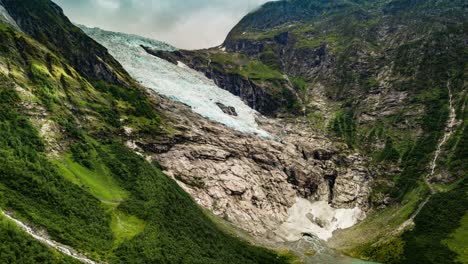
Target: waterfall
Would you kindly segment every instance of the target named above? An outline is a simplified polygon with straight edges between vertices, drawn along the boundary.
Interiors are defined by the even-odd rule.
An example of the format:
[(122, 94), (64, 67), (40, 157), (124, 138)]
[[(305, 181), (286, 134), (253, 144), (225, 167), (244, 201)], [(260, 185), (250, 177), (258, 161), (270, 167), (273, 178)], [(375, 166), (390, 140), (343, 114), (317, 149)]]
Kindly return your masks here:
[(424, 179), (425, 183), (430, 190), (430, 195), (426, 197), (422, 203), (420, 203), (417, 209), (408, 220), (401, 225), (395, 232), (401, 232), (407, 227), (413, 224), (414, 220), (436, 192), (435, 188), (433, 186), (430, 182), (430, 178), (434, 175), (437, 167), (437, 162), (443, 147), (447, 142), (451, 136), (453, 132), (454, 128), (456, 124), (456, 112), (453, 103), (453, 96), (452, 91), (450, 87), (450, 80), (447, 84), (447, 86), (449, 97), (449, 104), (450, 112), (449, 119), (446, 124), (443, 137), (439, 142), (433, 158), (430, 164), (430, 172)]

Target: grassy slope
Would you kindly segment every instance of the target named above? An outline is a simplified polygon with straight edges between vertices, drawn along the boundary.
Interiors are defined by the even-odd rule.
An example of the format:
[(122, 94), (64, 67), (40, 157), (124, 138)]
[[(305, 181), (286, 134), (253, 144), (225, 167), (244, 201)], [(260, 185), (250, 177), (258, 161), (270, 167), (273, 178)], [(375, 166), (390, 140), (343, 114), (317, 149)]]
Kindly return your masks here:
[(371, 213), (364, 221), (353, 227), (348, 229), (339, 231), (330, 242), (331, 246), (353, 257), (365, 259), (375, 259), (374, 257), (362, 252), (374, 244), (380, 244), (391, 238), (388, 235), (398, 228), (400, 225), (408, 219), (417, 207), (418, 205), (429, 192), (421, 182), (420, 187), (408, 194), (403, 200), (402, 205), (390, 207), (384, 210)]
[[(225, 263), (282, 263), (286, 260), (267, 250), (256, 247), (224, 233), (205, 215), (188, 195), (158, 169), (124, 147), (120, 137), (123, 125), (135, 128), (137, 134), (157, 136), (163, 134), (167, 128), (154, 106), (138, 87), (121, 87), (101, 82), (92, 85), (63, 60), (33, 40), (0, 24), (0, 156), (0, 207), (14, 211), (17, 217), (47, 230), (52, 238), (86, 253), (95, 259), (104, 259), (112, 263)], [(50, 159), (48, 146), (38, 134), (37, 129), (46, 121), (58, 127), (58, 132), (47, 133), (65, 150), (57, 157)], [(4, 244), (10, 247), (16, 247), (15, 240)], [(31, 106), (27, 111), (24, 103)], [(29, 118), (32, 114), (39, 118)]]

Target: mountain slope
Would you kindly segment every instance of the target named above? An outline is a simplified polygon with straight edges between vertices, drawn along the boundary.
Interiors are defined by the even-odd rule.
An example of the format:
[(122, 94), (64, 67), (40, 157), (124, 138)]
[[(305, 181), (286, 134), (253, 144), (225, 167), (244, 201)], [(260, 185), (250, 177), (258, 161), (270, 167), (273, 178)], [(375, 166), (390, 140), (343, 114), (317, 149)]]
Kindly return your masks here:
[[(70, 246), (94, 260), (112, 263), (264, 263), (283, 263), (286, 259), (270, 251), (253, 246), (221, 231), (174, 181), (162, 173), (157, 164), (148, 162), (125, 146), (125, 128), (131, 127), (136, 134), (157, 139), (174, 132), (167, 118), (163, 116), (156, 97), (149, 97), (105, 50), (66, 20), (50, 1), (1, 1), (24, 33), (0, 21), (0, 134), (0, 207), (12, 213), (17, 218), (47, 232), (50, 237), (59, 242)], [(52, 258), (45, 247), (37, 247), (46, 262)], [(17, 247), (18, 240), (10, 240), (1, 246)], [(11, 232), (3, 224), (0, 232)], [(6, 260), (19, 263), (22, 259)], [(37, 13), (44, 7), (45, 13)]]
[(113, 83), (123, 83), (129, 81), (128, 77), (123, 69), (117, 61), (111, 56), (107, 52), (104, 48), (92, 40), (71, 23), (65, 15), (60, 7), (51, 1), (37, 0), (24, 0), (20, 1), (12, 0), (2, 0), (2, 3), (21, 30), (45, 46), (50, 50), (66, 59), (70, 65), (76, 68), (78, 72), (91, 81), (103, 80)]
[(0, 249), (2, 253), (0, 256), (0, 261), (3, 263), (73, 263), (78, 264), (80, 262), (61, 255), (35, 240), (18, 228), (13, 222), (8, 220), (2, 216), (0, 216)]

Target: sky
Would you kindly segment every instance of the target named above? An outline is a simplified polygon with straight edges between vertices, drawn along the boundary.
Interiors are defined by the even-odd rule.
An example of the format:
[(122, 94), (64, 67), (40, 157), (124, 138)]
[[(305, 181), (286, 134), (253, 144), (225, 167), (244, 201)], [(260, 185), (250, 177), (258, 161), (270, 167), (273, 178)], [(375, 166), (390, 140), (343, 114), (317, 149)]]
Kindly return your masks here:
[(212, 47), (219, 45), (223, 42), (228, 33), (244, 15), (257, 8), (269, 0), (53, 0), (63, 8), (64, 12), (73, 22), (93, 27), (98, 27), (108, 30), (135, 34), (163, 41), (183, 49), (196, 49)]

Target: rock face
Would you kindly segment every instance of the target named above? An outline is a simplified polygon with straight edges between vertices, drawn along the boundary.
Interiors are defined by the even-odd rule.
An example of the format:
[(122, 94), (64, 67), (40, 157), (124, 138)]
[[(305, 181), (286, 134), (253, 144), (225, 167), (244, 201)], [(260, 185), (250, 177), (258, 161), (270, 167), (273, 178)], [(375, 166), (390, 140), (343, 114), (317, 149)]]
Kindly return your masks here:
[[(163, 111), (174, 123), (174, 127), (181, 132), (165, 143), (130, 136), (128, 145), (132, 146), (137, 150), (148, 154), (149, 158), (158, 162), (167, 174), (171, 176), (204, 207), (255, 235), (262, 236), (269, 235), (288, 218), (288, 209), (293, 206), (299, 197), (314, 200), (324, 201), (336, 208), (356, 208), (368, 209), (368, 199), (372, 182), (369, 171), (364, 167), (365, 160), (360, 156), (332, 143), (323, 137), (316, 137), (293, 124), (283, 131), (305, 131), (301, 135), (288, 132), (275, 140), (262, 138), (231, 130), (219, 124), (208, 121), (195, 114), (185, 106), (154, 95)], [(280, 130), (275, 121), (265, 119), (262, 126), (273, 135), (278, 135)], [(160, 146), (164, 144), (168, 147), (155, 149), (155, 145)]]
[(238, 115), (235, 108), (231, 106), (227, 106), (219, 102), (216, 102), (216, 105), (225, 113), (232, 116), (238, 116)]

